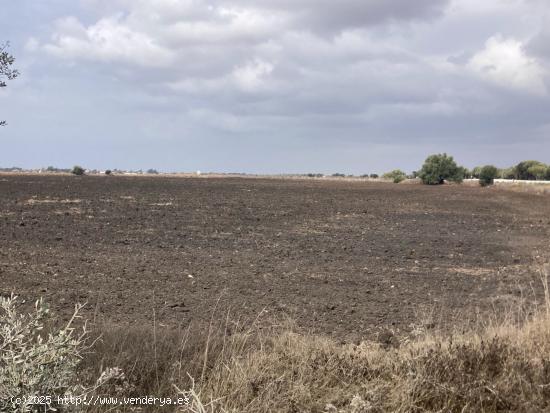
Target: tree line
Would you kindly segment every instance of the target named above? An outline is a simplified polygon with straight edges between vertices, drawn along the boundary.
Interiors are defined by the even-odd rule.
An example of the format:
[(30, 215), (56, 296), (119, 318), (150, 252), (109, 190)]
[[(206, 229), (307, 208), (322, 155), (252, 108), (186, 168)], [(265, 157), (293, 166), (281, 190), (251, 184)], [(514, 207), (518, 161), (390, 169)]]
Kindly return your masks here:
[(507, 168), (498, 168), (493, 165), (477, 166), (471, 170), (456, 163), (453, 157), (445, 153), (431, 155), (426, 159), (420, 171), (415, 171), (409, 176), (399, 169), (388, 172), (382, 176), (393, 181), (398, 183), (408, 178), (420, 178), (424, 184), (433, 185), (442, 184), (446, 182), (454, 182), (459, 183), (466, 179), (479, 179), (481, 185), (485, 186), (493, 184), (495, 179), (538, 180), (550, 180), (550, 166), (542, 162), (534, 160), (529, 160), (523, 161), (514, 166)]

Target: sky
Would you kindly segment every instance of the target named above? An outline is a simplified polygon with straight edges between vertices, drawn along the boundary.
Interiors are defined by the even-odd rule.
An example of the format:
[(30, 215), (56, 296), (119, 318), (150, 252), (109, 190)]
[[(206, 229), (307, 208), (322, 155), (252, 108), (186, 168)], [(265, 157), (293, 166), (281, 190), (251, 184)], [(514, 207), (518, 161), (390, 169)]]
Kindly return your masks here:
[(0, 130), (0, 165), (31, 168), (48, 166), (67, 167), (79, 164), (89, 168), (265, 173), (380, 173), (397, 168), (407, 171), (418, 170), (429, 154), (446, 152), (467, 167), (491, 163), (503, 168), (528, 158), (550, 163), (550, 0), (45, 0), (3, 1), (0, 17), (0, 42), (8, 41), (21, 76), (0, 90), (0, 119), (9, 123)]

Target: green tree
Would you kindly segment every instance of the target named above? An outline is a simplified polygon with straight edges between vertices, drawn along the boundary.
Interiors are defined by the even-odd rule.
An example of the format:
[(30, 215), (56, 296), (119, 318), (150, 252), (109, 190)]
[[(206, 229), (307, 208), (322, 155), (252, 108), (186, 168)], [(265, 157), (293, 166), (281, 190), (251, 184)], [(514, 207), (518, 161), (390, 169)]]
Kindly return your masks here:
[(477, 166), (473, 168), (471, 172), (471, 176), (474, 178), (479, 179), (482, 167), (481, 166)]
[(499, 174), (500, 178), (505, 179), (515, 179), (516, 175), (515, 169), (514, 167), (510, 167), (510, 168), (501, 169), (499, 172)]
[[(15, 62), (15, 58), (10, 54), (6, 51), (9, 45), (10, 44), (6, 43), (4, 45), (0, 45), (0, 88), (7, 87), (6, 81), (15, 79), (19, 74), (17, 70), (12, 68), (13, 63)], [(0, 126), (6, 125), (6, 121), (0, 121)]]
[(80, 166), (76, 165), (77, 166), (74, 166), (71, 172), (73, 174), (79, 176), (81, 176), (85, 174), (85, 170)]
[(547, 166), (541, 163), (542, 164), (537, 164), (532, 166), (527, 169), (528, 174), (533, 176), (537, 180), (543, 180), (545, 179), (548, 168)]
[(480, 185), (484, 187), (490, 185), (494, 184), (494, 180), (498, 175), (499, 171), (498, 170), (495, 166), (491, 165), (487, 165), (483, 167), (482, 167), (480, 171), (479, 178)]
[(430, 155), (426, 160), (419, 173), (419, 176), (424, 184), (435, 185), (444, 183), (445, 181), (462, 182), (464, 177), (464, 168), (458, 166), (451, 155), (450, 157), (445, 153), (439, 154)]
[(399, 183), (406, 179), (407, 177), (406, 173), (398, 169), (388, 172), (383, 175), (383, 178), (392, 180), (395, 183)]
[(523, 161), (518, 164), (514, 167), (515, 173), (515, 178), (521, 180), (536, 180), (537, 176), (533, 173), (540, 173), (541, 169), (540, 167), (546, 168), (546, 165), (541, 162), (534, 160), (526, 160), (528, 161)]
[(472, 173), (469, 169), (465, 167), (459, 166), (459, 173), (463, 174), (462, 175), (463, 179), (468, 179), (472, 177)]

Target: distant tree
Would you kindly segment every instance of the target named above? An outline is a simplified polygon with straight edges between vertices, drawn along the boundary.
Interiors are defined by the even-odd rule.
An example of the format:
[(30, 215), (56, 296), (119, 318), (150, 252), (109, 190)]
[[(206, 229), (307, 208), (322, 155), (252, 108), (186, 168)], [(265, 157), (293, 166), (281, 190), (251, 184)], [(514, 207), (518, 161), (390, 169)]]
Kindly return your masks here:
[(529, 167), (527, 171), (529, 175), (532, 175), (537, 180), (543, 180), (545, 179), (548, 168), (547, 166), (541, 163)]
[(519, 163), (514, 167), (515, 171), (515, 178), (519, 180), (536, 180), (538, 176), (534, 173), (540, 173), (541, 169), (547, 166), (541, 162), (534, 160), (526, 160), (528, 161), (523, 161)]
[(463, 179), (469, 179), (472, 177), (472, 173), (468, 168), (461, 166), (459, 166), (459, 173), (461, 173)]
[(76, 165), (77, 166), (74, 166), (71, 172), (73, 174), (79, 176), (81, 176), (85, 174), (85, 170), (80, 166)]
[(398, 169), (388, 172), (383, 175), (383, 178), (392, 180), (395, 183), (399, 183), (407, 179), (407, 177), (406, 173)]
[(158, 174), (158, 171), (155, 169), (149, 169), (145, 172), (148, 174)]
[(434, 185), (443, 184), (446, 180), (461, 183), (464, 177), (464, 168), (458, 166), (451, 155), (450, 157), (445, 153), (439, 154), (430, 155), (426, 160), (419, 173), (419, 176), (422, 180), (424, 184)]
[(516, 172), (514, 167), (509, 167), (511, 168), (506, 168), (502, 169), (499, 171), (499, 175), (501, 179), (515, 179), (516, 175)]
[[(10, 43), (5, 43), (4, 45), (0, 45), (0, 88), (7, 87), (6, 81), (15, 79), (19, 74), (17, 70), (12, 68), (13, 63), (15, 62), (15, 58), (6, 51)], [(6, 126), (6, 121), (0, 120), (0, 126)]]
[(379, 175), (375, 173), (371, 174), (370, 173), (370, 178), (376, 179), (379, 178)]
[(479, 179), (482, 167), (480, 166), (476, 166), (471, 170), (471, 174), (472, 178), (474, 178)]
[(335, 173), (331, 175), (334, 177), (345, 177), (346, 175), (342, 173)]
[(482, 167), (480, 171), (479, 178), (480, 185), (484, 187), (490, 185), (494, 184), (494, 180), (498, 175), (499, 171), (498, 170), (495, 166), (491, 165), (487, 165), (483, 167)]
[(105, 175), (111, 175), (112, 173), (113, 172), (109, 169), (108, 169), (106, 170), (105, 171)]

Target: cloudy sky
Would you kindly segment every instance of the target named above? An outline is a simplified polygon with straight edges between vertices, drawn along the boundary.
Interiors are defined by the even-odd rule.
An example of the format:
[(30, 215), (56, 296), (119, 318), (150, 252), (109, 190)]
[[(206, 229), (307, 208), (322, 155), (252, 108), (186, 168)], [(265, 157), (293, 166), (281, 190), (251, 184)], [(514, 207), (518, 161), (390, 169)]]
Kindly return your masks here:
[(550, 163), (550, 3), (546, 0), (77, 0), (20, 0), (3, 2), (0, 17), (0, 41), (9, 40), (22, 76), (0, 91), (0, 119), (8, 120), (8, 126), (0, 129), (0, 166), (71, 166), (78, 163), (91, 168), (113, 168), (266, 173), (341, 172), (359, 174), (401, 168), (407, 171), (418, 169), (428, 153), (447, 152), (468, 167), (491, 162), (503, 167), (531, 157)]

